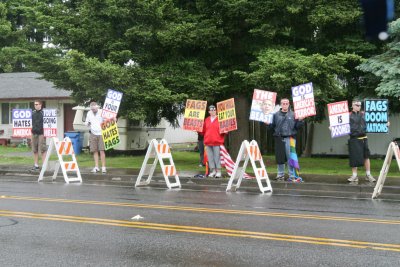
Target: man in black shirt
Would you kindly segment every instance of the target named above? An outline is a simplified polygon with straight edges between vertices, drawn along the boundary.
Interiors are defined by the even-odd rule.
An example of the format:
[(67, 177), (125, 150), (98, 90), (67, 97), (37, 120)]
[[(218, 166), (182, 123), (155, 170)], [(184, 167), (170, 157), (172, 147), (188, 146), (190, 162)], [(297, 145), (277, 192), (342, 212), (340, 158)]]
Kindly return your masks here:
[(370, 151), (368, 145), (368, 139), (366, 135), (366, 124), (364, 116), (364, 112), (361, 112), (361, 101), (357, 100), (352, 100), (352, 111), (350, 115), (350, 137), (348, 145), (349, 145), (349, 163), (352, 170), (352, 176), (347, 180), (350, 182), (358, 183), (357, 168), (365, 165), (366, 175), (365, 179), (371, 183), (376, 181), (374, 177), (371, 175), (370, 168)]
[(270, 130), (273, 130), (273, 134), (275, 142), (275, 156), (278, 167), (277, 175), (276, 180), (284, 180), (285, 168), (285, 164), (287, 161), (289, 177), (287, 181), (294, 182), (300, 182), (303, 180), (299, 177), (297, 177), (295, 169), (294, 162), (290, 160), (290, 140), (292, 139), (295, 146), (297, 131), (304, 125), (303, 118), (295, 119), (294, 112), (290, 110), (290, 104), (289, 99), (285, 98), (280, 100), (281, 109), (273, 115), (272, 123), (265, 122)]
[(32, 151), (34, 155), (34, 167), (31, 169), (34, 171), (38, 171), (39, 169), (38, 160), (39, 162), (39, 151), (41, 154), (42, 158), (42, 162), (44, 161), (46, 154), (47, 147), (46, 144), (46, 140), (43, 134), (43, 120), (42, 101), (38, 100), (34, 100), (34, 109), (32, 113), (32, 138), (31, 143), (32, 147)]

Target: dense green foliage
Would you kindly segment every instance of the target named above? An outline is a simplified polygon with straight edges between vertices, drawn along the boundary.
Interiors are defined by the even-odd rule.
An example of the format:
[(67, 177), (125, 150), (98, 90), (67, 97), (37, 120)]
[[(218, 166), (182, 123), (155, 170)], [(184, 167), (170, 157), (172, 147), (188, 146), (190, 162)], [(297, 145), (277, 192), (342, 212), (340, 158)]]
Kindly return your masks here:
[[(357, 1), (349, 0), (113, 0), (10, 0), (0, 4), (0, 72), (27, 70), (38, 71), (61, 88), (69, 90), (78, 103), (104, 99), (107, 87), (124, 92), (124, 99), (120, 111), (121, 115), (134, 119), (144, 119), (147, 123), (155, 124), (163, 117), (172, 122), (182, 112), (186, 98), (204, 99), (214, 103), (220, 100), (232, 97), (244, 97), (250, 102), (253, 88), (261, 88), (277, 91), (279, 96), (289, 96), (291, 86), (313, 81), (320, 116), (328, 102), (350, 98), (363, 92), (373, 92), (375, 80), (364, 82), (369, 76), (354, 68), (364, 59), (377, 53), (379, 47), (363, 40), (360, 22), (361, 11)], [(43, 38), (50, 40), (45, 49), (42, 45)]]

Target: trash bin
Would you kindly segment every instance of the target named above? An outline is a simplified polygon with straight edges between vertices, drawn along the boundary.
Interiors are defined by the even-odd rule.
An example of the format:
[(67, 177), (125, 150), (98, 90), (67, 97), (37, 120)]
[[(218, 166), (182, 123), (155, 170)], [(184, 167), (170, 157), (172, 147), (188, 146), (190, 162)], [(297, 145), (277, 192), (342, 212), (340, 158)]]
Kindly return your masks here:
[(76, 154), (80, 154), (82, 150), (83, 136), (83, 132), (82, 134), (79, 132), (66, 132), (64, 135), (64, 137), (69, 137), (72, 143), (75, 155)]

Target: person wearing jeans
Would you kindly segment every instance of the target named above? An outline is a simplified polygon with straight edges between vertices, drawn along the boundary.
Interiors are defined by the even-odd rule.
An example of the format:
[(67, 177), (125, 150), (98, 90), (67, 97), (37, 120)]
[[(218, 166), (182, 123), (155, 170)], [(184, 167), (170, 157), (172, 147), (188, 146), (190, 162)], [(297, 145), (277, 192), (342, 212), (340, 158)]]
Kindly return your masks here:
[[(276, 180), (284, 180), (285, 168), (285, 163), (288, 162), (288, 171), (289, 177), (288, 181), (297, 181), (295, 170), (296, 163), (298, 167), (297, 156), (295, 151), (291, 152), (291, 149), (295, 150), (295, 146), (296, 144), (295, 140), (297, 132), (304, 124), (302, 118), (295, 119), (294, 112), (290, 110), (290, 104), (289, 99), (283, 98), (280, 102), (281, 109), (273, 115), (273, 119), (271, 123), (265, 122), (268, 126), (269, 129), (273, 130), (273, 134), (275, 142), (275, 156), (278, 167), (278, 171), (277, 175)], [(291, 153), (295, 153), (293, 154), (296, 155), (296, 161), (291, 157)], [(291, 140), (292, 142), (292, 148), (291, 145)]]
[(220, 148), (220, 146), (224, 144), (224, 140), (225, 134), (221, 134), (220, 131), (219, 124), (217, 116), (216, 108), (214, 105), (210, 105), (208, 109), (210, 116), (206, 118), (204, 124), (203, 128), (204, 140), (204, 144), (206, 148), (207, 155), (210, 172), (208, 177), (212, 177), (219, 178), (222, 176), (221, 171)]

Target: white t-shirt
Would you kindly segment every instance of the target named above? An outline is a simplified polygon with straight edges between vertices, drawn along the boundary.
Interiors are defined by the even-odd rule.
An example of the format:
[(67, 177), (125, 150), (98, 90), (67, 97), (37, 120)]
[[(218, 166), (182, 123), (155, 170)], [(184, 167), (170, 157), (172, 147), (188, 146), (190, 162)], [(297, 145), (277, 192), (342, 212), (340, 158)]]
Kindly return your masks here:
[(101, 116), (101, 110), (99, 109), (96, 113), (95, 115), (92, 110), (89, 110), (86, 117), (85, 125), (88, 126), (90, 125), (90, 129), (92, 134), (97, 135), (101, 135), (101, 123), (103, 122), (103, 118)]

